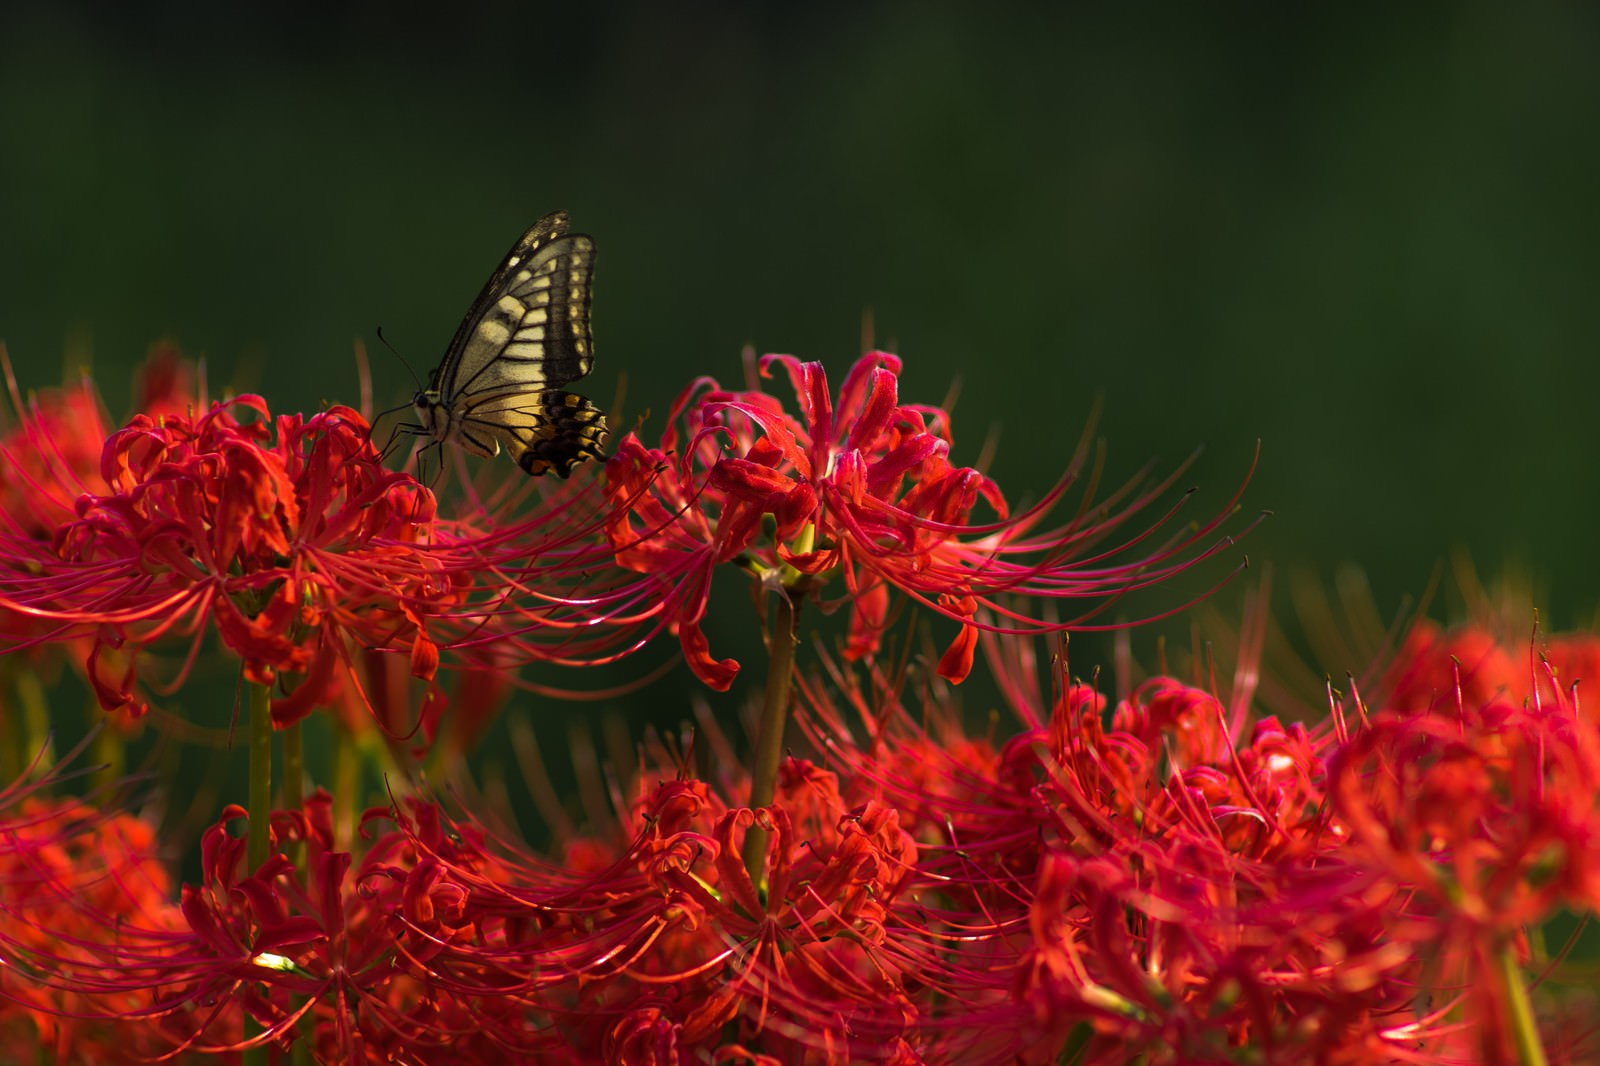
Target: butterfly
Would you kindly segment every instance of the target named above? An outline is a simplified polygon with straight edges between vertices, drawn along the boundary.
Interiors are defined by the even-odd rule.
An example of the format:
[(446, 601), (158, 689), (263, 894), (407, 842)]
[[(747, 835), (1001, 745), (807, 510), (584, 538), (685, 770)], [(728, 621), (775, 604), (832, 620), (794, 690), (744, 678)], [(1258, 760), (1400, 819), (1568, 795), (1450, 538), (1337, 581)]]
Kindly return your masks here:
[(582, 461), (600, 456), (609, 430), (604, 414), (591, 400), (561, 388), (588, 373), (594, 360), (589, 311), (595, 246), (589, 235), (568, 233), (568, 214), (557, 211), (538, 220), (511, 248), (472, 304), (426, 390), (416, 392), (411, 402), (421, 424), (408, 428), (438, 444), (451, 442), (474, 454), (492, 458), (504, 447), (529, 476), (554, 471), (564, 478)]

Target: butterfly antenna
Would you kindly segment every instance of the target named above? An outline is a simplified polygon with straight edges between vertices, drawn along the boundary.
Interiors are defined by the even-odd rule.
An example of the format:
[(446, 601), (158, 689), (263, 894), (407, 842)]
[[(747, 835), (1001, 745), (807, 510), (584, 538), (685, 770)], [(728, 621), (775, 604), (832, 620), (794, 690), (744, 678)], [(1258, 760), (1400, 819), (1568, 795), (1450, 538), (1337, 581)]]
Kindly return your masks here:
[(407, 370), (412, 377), (419, 392), (423, 389), (422, 383), (411, 366), (398, 351), (384, 336), (381, 324), (376, 329), (376, 334), (381, 343), (392, 352)]

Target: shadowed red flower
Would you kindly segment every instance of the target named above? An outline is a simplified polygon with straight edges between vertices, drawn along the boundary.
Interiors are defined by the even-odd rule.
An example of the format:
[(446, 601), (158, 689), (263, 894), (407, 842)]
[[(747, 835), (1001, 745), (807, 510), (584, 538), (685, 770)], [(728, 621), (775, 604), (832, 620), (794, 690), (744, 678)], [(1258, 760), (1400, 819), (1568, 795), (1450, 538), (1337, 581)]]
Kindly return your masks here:
[[(0, 435), (0, 554), (12, 553), (11, 563), (24, 567), (30, 579), (43, 574), (31, 561), (36, 550), (50, 546), (58, 526), (76, 519), (76, 501), (85, 494), (107, 492), (100, 468), (101, 445), (109, 430), (99, 398), (87, 377), (69, 386), (22, 396), (3, 348), (0, 344), (0, 370), (18, 420)], [(50, 661), (52, 651), (82, 671), (93, 646), (92, 633), (62, 633), (59, 623), (14, 610), (0, 602), (0, 647), (29, 647), (29, 657), (37, 667)], [(141, 402), (157, 410), (190, 409), (196, 402), (193, 370), (169, 346), (157, 346), (136, 374), (134, 385)], [(103, 672), (122, 673), (128, 665), (112, 652), (113, 664), (102, 662)], [(129, 730), (133, 721), (124, 719), (118, 726)]]
[[(227, 835), (225, 823), (243, 813), (234, 807), (206, 834), (204, 885), (185, 888), (182, 907), (195, 937), (186, 994), (196, 1002), (232, 1002), (247, 1009), (271, 1039), (287, 1044), (309, 1030), (311, 1051), (320, 1062), (405, 1061), (452, 1063), (504, 1062), (508, 1051), (482, 1023), (514, 1005), (472, 1002), (435, 980), (427, 958), (453, 940), (480, 935), (462, 911), (459, 892), (418, 868), (410, 837), (391, 827), (376, 832), (360, 858), (334, 849), (330, 797), (320, 792), (301, 811), (275, 812), (273, 834), (282, 847), (300, 841), (306, 848), (303, 873), (280, 852), (253, 873), (243, 867), (245, 840)], [(445, 853), (458, 865), (470, 862), (466, 849), (454, 848)], [(386, 812), (371, 812), (367, 826), (373, 832)], [(422, 931), (406, 942), (405, 930)]]
[[(91, 921), (65, 945), (32, 947), (28, 963), (84, 1003), (115, 1002), (122, 1015), (183, 1048), (238, 1048), (243, 1010), (279, 1041), (304, 1032), (321, 1062), (404, 1055), (415, 1061), (1054, 1063), (1124, 1063), (1130, 1048), (1151, 1064), (1260, 1058), (1263, 1062), (1501, 1060), (1515, 1027), (1508, 982), (1491, 977), (1497, 958), (1524, 950), (1523, 931), (1562, 908), (1588, 914), (1596, 908), (1600, 733), (1564, 698), (1516, 708), (1494, 699), (1480, 707), (1349, 714), (1338, 697), (1316, 727), (1254, 715), (1246, 703), (1161, 676), (1114, 700), (1054, 673), (1055, 697), (1040, 699), (1016, 637), (988, 639), (1022, 728), (1011, 736), (969, 738), (938, 682), (913, 706), (902, 683), (863, 663), (836, 668), (832, 694), (808, 677), (800, 721), (823, 761), (785, 760), (773, 806), (754, 810), (729, 804), (724, 786), (688, 777), (665, 743), (620, 810), (615, 833), (563, 841), (563, 860), (546, 860), (421, 801), (405, 806), (359, 857), (334, 851), (325, 796), (272, 822), (279, 843), (305, 842), (304, 874), (280, 855), (256, 872), (241, 868), (244, 844), (217, 825), (205, 837), (205, 883), (184, 890), (181, 927), (154, 927), (142, 916)], [(754, 826), (767, 833), (758, 878), (741, 853)]]
[[(1150, 541), (1170, 514), (1119, 542), (1112, 540), (1145, 507), (1171, 486), (1172, 479), (1141, 493), (1129, 486), (1063, 524), (1046, 528), (1045, 519), (1082, 472), (1089, 450), (1082, 442), (1057, 487), (1035, 506), (1014, 515), (997, 485), (977, 470), (951, 464), (949, 416), (936, 408), (900, 402), (898, 357), (877, 351), (857, 361), (834, 398), (820, 364), (771, 355), (760, 361), (762, 377), (783, 370), (799, 404), (798, 416), (760, 388), (733, 393), (708, 378), (697, 380), (675, 403), (659, 448), (648, 448), (630, 433), (607, 464), (607, 485), (618, 507), (609, 529), (618, 562), (659, 587), (662, 601), (656, 623), (674, 628), (695, 674), (713, 688), (726, 689), (739, 667), (734, 660), (713, 658), (700, 625), (716, 567), (732, 562), (759, 580), (795, 591), (814, 590), (831, 577), (842, 582), (850, 604), (851, 654), (873, 652), (889, 614), (889, 592), (895, 589), (962, 625), (939, 665), (941, 675), (959, 681), (970, 668), (978, 631), (1037, 633), (1090, 627), (1093, 615), (1115, 597), (1163, 581), (1232, 543), (1213, 536), (1225, 515), (1161, 541)], [(1048, 619), (1061, 601), (1088, 600), (1096, 606), (1069, 620)]]

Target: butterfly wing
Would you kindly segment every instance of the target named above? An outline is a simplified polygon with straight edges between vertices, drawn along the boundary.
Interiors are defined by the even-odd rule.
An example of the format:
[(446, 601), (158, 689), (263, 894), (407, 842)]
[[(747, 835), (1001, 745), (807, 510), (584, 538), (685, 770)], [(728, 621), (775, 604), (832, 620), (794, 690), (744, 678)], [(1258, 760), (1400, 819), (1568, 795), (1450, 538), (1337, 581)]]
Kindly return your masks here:
[(578, 463), (602, 456), (609, 429), (603, 412), (586, 397), (559, 389), (550, 389), (531, 394), (504, 395), (475, 402), (464, 417), (463, 433), (490, 431), (503, 441), (515, 462), (527, 473), (536, 477), (552, 470), (566, 478)]
[(559, 212), (541, 218), (512, 247), (473, 303), (434, 376), (433, 387), (417, 399), (419, 411), (426, 411), (424, 423), (439, 440), (453, 440), (475, 453), (492, 457), (504, 445), (525, 472), (538, 475), (553, 469), (565, 478), (579, 461), (600, 456), (608, 431), (604, 415), (590, 400), (559, 388), (588, 373), (594, 360), (589, 314), (595, 246), (588, 235), (567, 233), (567, 214)]

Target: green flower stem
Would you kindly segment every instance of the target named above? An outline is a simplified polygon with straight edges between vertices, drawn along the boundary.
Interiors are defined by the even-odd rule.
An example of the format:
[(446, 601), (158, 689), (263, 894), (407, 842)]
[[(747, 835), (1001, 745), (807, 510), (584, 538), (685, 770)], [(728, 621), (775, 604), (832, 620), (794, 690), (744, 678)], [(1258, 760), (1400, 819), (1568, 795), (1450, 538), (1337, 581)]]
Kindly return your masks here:
[(1516, 1062), (1523, 1066), (1547, 1066), (1547, 1060), (1542, 1047), (1532, 1005), (1514, 949), (1509, 942), (1498, 949), (1497, 958), (1504, 1001), (1509, 1007), (1510, 1019), (1517, 1052)]
[[(280, 806), (285, 809), (300, 810), (304, 802), (303, 721), (295, 724), (283, 731), (283, 753), (282, 796)], [(297, 868), (309, 875), (309, 871), (303, 871), (306, 852), (305, 841), (292, 842), (288, 849), (290, 860)]]
[(352, 846), (361, 798), (358, 792), (361, 780), (361, 757), (355, 738), (338, 730), (334, 743), (333, 793), (335, 798), (334, 823), (335, 845), (340, 850), (348, 850)]
[(101, 768), (94, 773), (93, 781), (96, 786), (111, 786), (122, 778), (126, 771), (126, 747), (120, 731), (108, 721), (95, 737), (93, 744), (93, 760)]
[(48, 702), (41, 682), (31, 663), (22, 655), (16, 654), (5, 661), (0, 683), (8, 686), (14, 694), (15, 704), (4, 704), (7, 713), (3, 716), (4, 737), (0, 741), (0, 782), (13, 782), (37, 755), (36, 773), (55, 764), (55, 754)]
[(24, 663), (16, 674), (15, 685), (25, 724), (23, 759), (28, 759), (34, 753), (45, 750), (45, 758), (40, 765), (48, 765), (54, 761), (54, 750), (52, 736), (52, 725), (46, 696), (38, 675), (28, 664)]
[[(272, 726), (269, 688), (265, 684), (248, 683), (249, 700), (248, 801), (247, 867), (252, 874), (266, 862), (270, 854), (270, 815), (272, 808), (272, 761), (271, 756)], [(266, 1066), (270, 1057), (270, 1048), (265, 1044), (245, 1049), (241, 1054), (242, 1066)], [(247, 1015), (244, 1020), (244, 1036), (248, 1039), (261, 1033), (260, 1024)]]
[(302, 806), (304, 798), (303, 723), (297, 723), (283, 731), (283, 770), (282, 785), (283, 791), (282, 808), (297, 809)]
[[(304, 719), (282, 731), (283, 751), (282, 797), (280, 807), (297, 810), (303, 809), (306, 777), (304, 767)], [(314, 1026), (309, 1012), (296, 1027), (297, 1036), (291, 1048), (290, 1061), (294, 1066), (312, 1066), (311, 1049), (314, 1036)], [(306, 868), (307, 844), (304, 839), (290, 841), (286, 848), (290, 861), (311, 882), (311, 871)], [(303, 1002), (297, 997), (296, 1004)]]
[[(21, 771), (21, 754), (26, 746), (21, 729), (21, 716), (16, 714), (0, 714), (0, 781), (11, 781), (16, 779)], [(0, 661), (0, 680), (10, 688), (14, 688), (19, 702), (22, 698), (21, 683), (15, 672), (28, 669), (21, 656), (17, 655)]]
[[(778, 773), (783, 754), (796, 642), (795, 624), (798, 605), (789, 590), (780, 588), (768, 641), (769, 660), (765, 700), (755, 745), (750, 802), (752, 808), (767, 807), (774, 801)], [(746, 833), (743, 850), (746, 867), (758, 891), (765, 891), (764, 866), (769, 833), (754, 824)]]
[(249, 872), (254, 873), (270, 856), (270, 815), (272, 808), (272, 763), (271, 752), (272, 730), (269, 689), (263, 684), (249, 683), (248, 817), (247, 860)]

